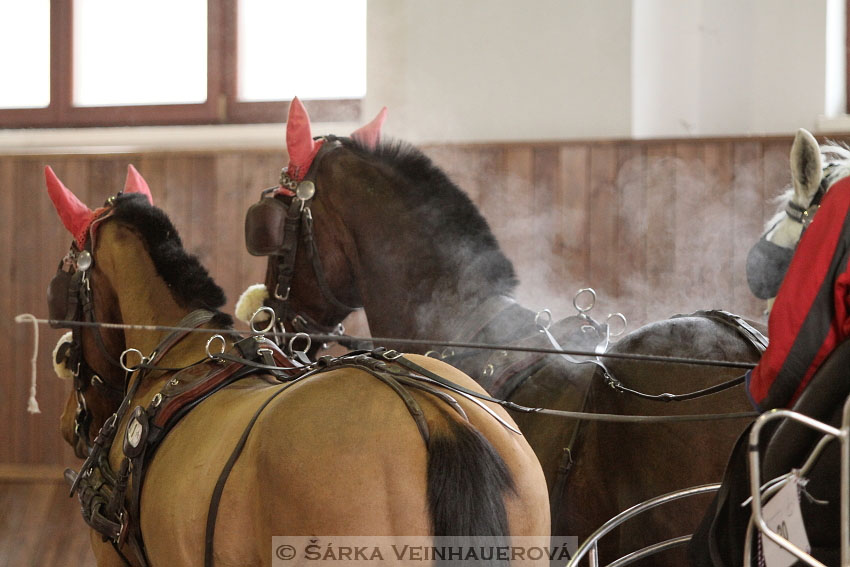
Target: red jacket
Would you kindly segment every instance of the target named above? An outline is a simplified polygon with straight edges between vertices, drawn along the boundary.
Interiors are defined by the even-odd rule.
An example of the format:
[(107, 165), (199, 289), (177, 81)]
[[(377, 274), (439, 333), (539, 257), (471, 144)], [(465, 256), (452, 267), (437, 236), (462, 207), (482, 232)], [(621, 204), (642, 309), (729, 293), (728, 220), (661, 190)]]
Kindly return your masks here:
[(826, 194), (810, 225), (799, 242), (770, 314), (768, 325), (770, 342), (756, 368), (747, 373), (747, 390), (752, 402), (760, 411), (791, 406), (808, 383), (827, 356), (850, 335), (850, 220), (850, 178), (845, 178), (833, 185)]

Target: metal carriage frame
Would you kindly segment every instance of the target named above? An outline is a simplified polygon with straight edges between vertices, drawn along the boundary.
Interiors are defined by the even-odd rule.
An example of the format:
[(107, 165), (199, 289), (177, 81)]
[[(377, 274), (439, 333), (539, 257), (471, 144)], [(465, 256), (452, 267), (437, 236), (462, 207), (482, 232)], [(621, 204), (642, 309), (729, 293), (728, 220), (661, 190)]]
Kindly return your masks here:
[[(850, 396), (844, 402), (841, 428), (836, 428), (798, 412), (784, 409), (773, 410), (760, 415), (754, 423), (749, 435), (749, 465), (752, 514), (747, 532), (744, 562), (745, 567), (750, 567), (751, 561), (750, 545), (756, 530), (806, 564), (815, 567), (827, 566), (770, 528), (764, 518), (763, 504), (794, 478), (806, 475), (829, 442), (838, 441), (841, 448), (840, 493), (841, 523), (840, 527), (841, 567), (850, 567)], [(766, 424), (777, 419), (790, 419), (823, 434), (802, 467), (762, 484), (760, 470), (759, 437)], [(625, 510), (604, 524), (580, 545), (574, 557), (567, 563), (567, 567), (577, 567), (586, 556), (590, 567), (599, 567), (598, 543), (600, 539), (617, 527), (646, 511), (676, 500), (718, 491), (720, 484), (715, 483), (698, 486), (669, 493), (640, 503)], [(661, 552), (687, 544), (693, 536), (684, 535), (651, 545), (622, 557), (608, 564), (608, 567), (621, 567)]]

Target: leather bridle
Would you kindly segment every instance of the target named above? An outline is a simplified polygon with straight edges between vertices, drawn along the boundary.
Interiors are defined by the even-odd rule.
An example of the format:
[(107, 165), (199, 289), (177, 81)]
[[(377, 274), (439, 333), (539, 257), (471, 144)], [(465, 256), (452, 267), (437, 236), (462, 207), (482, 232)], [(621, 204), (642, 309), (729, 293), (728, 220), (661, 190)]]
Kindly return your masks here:
[[(288, 329), (296, 333), (308, 335), (344, 335), (344, 328), (339, 322), (333, 325), (325, 325), (306, 314), (297, 312), (292, 306), (290, 296), (291, 285), (295, 274), (295, 264), (300, 242), (312, 267), (320, 293), (327, 303), (347, 315), (361, 306), (349, 306), (339, 300), (330, 288), (319, 254), (313, 228), (312, 204), (317, 191), (316, 180), (319, 164), (327, 154), (341, 146), (340, 138), (332, 136), (326, 136), (305, 177), (299, 181), (292, 179), (285, 168), (281, 171), (279, 186), (264, 190), (258, 203), (251, 207), (246, 214), (246, 245), (252, 255), (269, 255), (266, 286), (270, 295), (264, 301), (264, 305), (273, 309), (276, 315), (276, 330), (282, 334)], [(281, 234), (269, 234), (269, 238), (275, 241), (274, 249), (266, 248), (253, 244), (252, 240), (257, 229), (262, 229), (262, 207), (281, 206), (285, 208), (285, 214)], [(287, 345), (281, 340), (281, 346), (294, 353), (291, 342)], [(277, 204), (266, 201), (273, 198)]]
[(809, 205), (805, 208), (789, 200), (785, 213), (792, 220), (803, 225), (804, 231), (812, 221), (819, 207), (821, 202), (833, 180), (831, 174), (837, 165), (836, 163), (828, 163), (823, 169), (822, 178), (818, 188)]
[[(90, 271), (93, 265), (92, 250), (96, 225), (108, 217), (112, 209), (108, 209), (105, 213), (95, 219), (90, 226), (85, 245), (81, 251), (75, 241), (61, 262), (55, 275), (48, 288), (48, 301), (52, 328), (62, 328), (66, 326), (62, 321), (70, 321), (92, 323), (96, 322), (93, 297), (90, 281)], [(93, 418), (85, 395), (92, 387), (117, 407), (126, 394), (126, 378), (121, 386), (112, 384), (95, 371), (84, 357), (82, 335), (83, 326), (71, 326), (72, 341), (63, 344), (57, 353), (57, 363), (63, 363), (73, 373), (73, 384), (77, 405), (74, 421), (73, 443), (78, 457), (86, 458), (92, 446), (90, 429)], [(107, 349), (99, 328), (95, 325), (91, 330), (95, 344), (106, 362), (117, 369), (123, 368), (121, 362), (115, 359)], [(82, 440), (83, 448), (78, 446)], [(111, 198), (107, 204), (111, 207)]]

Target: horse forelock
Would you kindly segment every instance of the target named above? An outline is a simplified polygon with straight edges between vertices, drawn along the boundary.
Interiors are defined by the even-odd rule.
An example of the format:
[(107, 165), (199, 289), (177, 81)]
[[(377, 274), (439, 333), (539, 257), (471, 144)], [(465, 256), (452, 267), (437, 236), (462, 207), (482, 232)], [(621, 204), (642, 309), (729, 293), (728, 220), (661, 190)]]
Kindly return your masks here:
[[(140, 194), (122, 194), (115, 199), (114, 208), (111, 218), (131, 226), (142, 238), (158, 274), (167, 284), (180, 304), (186, 307), (196, 309), (200, 308), (216, 310), (225, 304), (226, 298), (222, 289), (217, 285), (196, 256), (186, 251), (175, 227), (165, 213), (160, 209), (150, 205), (145, 196)], [(223, 325), (233, 324), (229, 315), (219, 313), (216, 318)]]

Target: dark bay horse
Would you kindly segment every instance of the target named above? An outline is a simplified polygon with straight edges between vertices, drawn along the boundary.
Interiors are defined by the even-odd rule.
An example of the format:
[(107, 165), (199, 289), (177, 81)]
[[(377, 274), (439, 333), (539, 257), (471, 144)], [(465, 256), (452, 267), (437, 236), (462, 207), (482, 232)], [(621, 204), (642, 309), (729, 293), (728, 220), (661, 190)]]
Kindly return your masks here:
[[(518, 281), (511, 262), (504, 256), (485, 219), (465, 194), (419, 150), (402, 142), (379, 142), (381, 118), (345, 138), (313, 139), (304, 107), (296, 100), (291, 107), (286, 133), (290, 160), (277, 190), (267, 192), (246, 218), (246, 242), (251, 253), (271, 255), (265, 284), (244, 294), (249, 314), (263, 301), (273, 306), (287, 331), (321, 332), (333, 328), (353, 309), (363, 307), (373, 337), (551, 347), (538, 314), (511, 298)], [(515, 418), (541, 461), (552, 497), (553, 533), (585, 538), (606, 520), (631, 505), (672, 490), (719, 481), (732, 443), (745, 426), (747, 419), (683, 424), (641, 424), (586, 422), (533, 414), (515, 414)], [(598, 366), (539, 354), (461, 349), (446, 351), (436, 344), (405, 345), (418, 352), (435, 351), (473, 377), (492, 394), (526, 406), (569, 410), (643, 415), (751, 412), (741, 387), (680, 404), (662, 404), (615, 392), (608, 386)], [(683, 317), (655, 323), (634, 331), (614, 345), (613, 351), (735, 361), (756, 361), (760, 353), (732, 327), (707, 317)], [(743, 370), (625, 361), (607, 361), (609, 372), (628, 387), (655, 394), (698, 390), (740, 375)], [(666, 509), (610, 538), (601, 552), (610, 559), (650, 543), (691, 532), (700, 518), (706, 499)], [(556, 343), (565, 348), (591, 350), (606, 339), (606, 327), (578, 315), (552, 325), (549, 331)]]
[[(74, 241), (49, 289), (51, 320), (74, 328), (75, 386), (61, 421), (63, 436), (87, 458), (79, 473), (65, 473), (80, 497), (84, 519), (90, 524), (98, 565), (272, 565), (274, 536), (311, 538), (325, 553), (347, 536), (369, 536), (374, 547), (415, 537), (436, 543), (444, 536), (479, 537), (544, 546), (550, 542), (546, 482), (534, 453), (502, 407), (474, 398), (485, 393), (472, 379), (447, 364), (426, 357), (376, 351), (372, 356), (325, 359), (319, 364), (299, 369), (269, 342), (255, 336), (240, 340), (228, 330), (231, 318), (218, 310), (225, 296), (196, 258), (186, 252), (169, 218), (153, 205), (146, 183), (131, 169), (125, 191), (92, 212), (47, 169), (48, 192)], [(335, 556), (309, 564), (342, 564)], [(221, 330), (220, 334), (191, 332), (192, 328)], [(122, 324), (106, 328), (93, 323)], [(67, 324), (68, 319), (92, 326)]]

